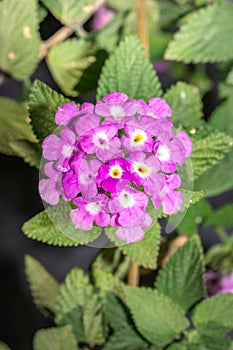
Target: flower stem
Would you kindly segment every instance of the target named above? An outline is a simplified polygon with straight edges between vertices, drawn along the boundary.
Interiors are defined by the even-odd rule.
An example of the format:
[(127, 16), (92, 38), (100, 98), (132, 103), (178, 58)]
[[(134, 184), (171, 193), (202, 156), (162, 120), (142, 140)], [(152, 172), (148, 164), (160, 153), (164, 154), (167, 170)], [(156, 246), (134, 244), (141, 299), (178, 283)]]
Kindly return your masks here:
[(93, 15), (100, 6), (104, 4), (105, 0), (96, 0), (96, 2), (89, 8), (85, 17), (85, 18), (78, 22), (74, 22), (73, 25), (69, 26), (65, 26), (60, 29), (48, 39), (41, 44), (40, 52), (38, 57), (42, 60), (48, 53), (51, 48), (61, 42), (68, 38), (73, 32), (77, 30), (81, 27), (82, 27), (85, 22)]
[(137, 28), (138, 34), (145, 50), (146, 51), (146, 55), (149, 56), (149, 52), (148, 35), (147, 31), (146, 14), (146, 1), (144, 0), (136, 0), (137, 21)]
[(128, 275), (128, 281), (127, 281), (130, 286), (137, 286), (139, 284), (139, 280), (140, 274), (139, 266), (136, 262), (132, 261), (131, 260), (130, 267)]

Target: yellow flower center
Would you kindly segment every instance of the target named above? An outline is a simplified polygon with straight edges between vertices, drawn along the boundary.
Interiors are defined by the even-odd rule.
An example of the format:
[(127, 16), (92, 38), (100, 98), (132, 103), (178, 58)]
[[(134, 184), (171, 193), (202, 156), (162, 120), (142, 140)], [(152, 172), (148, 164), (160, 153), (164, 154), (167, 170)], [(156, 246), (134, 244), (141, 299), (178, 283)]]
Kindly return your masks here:
[(136, 144), (141, 142), (143, 138), (144, 137), (140, 134), (136, 134), (133, 139), (133, 142), (136, 143)]
[(110, 169), (110, 176), (113, 178), (121, 178), (122, 174), (122, 169), (118, 166), (120, 165), (114, 165), (116, 166), (112, 166)]
[(145, 166), (141, 165), (140, 164), (137, 168), (137, 171), (143, 175), (146, 175), (148, 171), (148, 170)]

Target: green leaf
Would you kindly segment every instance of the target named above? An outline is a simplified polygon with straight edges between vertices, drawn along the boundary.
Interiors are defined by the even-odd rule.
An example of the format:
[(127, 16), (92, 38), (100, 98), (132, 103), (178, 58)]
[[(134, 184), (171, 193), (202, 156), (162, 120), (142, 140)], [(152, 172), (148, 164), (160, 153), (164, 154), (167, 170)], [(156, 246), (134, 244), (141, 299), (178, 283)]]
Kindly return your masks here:
[(179, 81), (176, 85), (171, 87), (165, 94), (164, 98), (171, 107), (173, 112), (172, 120), (173, 120), (175, 126), (181, 125), (186, 128), (193, 128), (201, 124), (202, 111), (202, 107), (203, 108), (200, 94), (198, 88), (192, 85), (187, 84)]
[(83, 23), (89, 18), (92, 13), (95, 6), (96, 0), (78, 0), (80, 1), (72, 0), (40, 0), (44, 5), (53, 15), (56, 18), (61, 22), (66, 25), (76, 27), (79, 22)]
[(32, 85), (28, 104), (29, 108), (29, 112), (33, 129), (38, 138), (42, 142), (45, 137), (54, 132), (57, 127), (54, 120), (56, 111), (59, 106), (69, 101), (63, 95), (59, 94), (41, 81), (37, 80)]
[(55, 328), (43, 329), (39, 330), (35, 335), (33, 342), (33, 349), (36, 350), (65, 350), (63, 349), (70, 350), (78, 350), (76, 343), (76, 341), (72, 332), (72, 328), (70, 326), (66, 326), (64, 327)]
[(105, 50), (100, 50), (98, 51), (97, 51), (94, 57), (95, 57), (95, 61), (91, 64), (88, 67), (83, 73), (78, 83), (74, 88), (74, 90), (81, 94), (85, 94), (89, 92), (91, 92), (97, 89), (97, 83), (103, 66), (105, 61), (108, 56)]
[(181, 344), (177, 343), (178, 344), (173, 344), (166, 349), (168, 350), (188, 350), (186, 346), (186, 345)]
[[(88, 275), (87, 277), (80, 268), (73, 268), (67, 276), (66, 275), (65, 283), (61, 286), (59, 296), (58, 294), (57, 301), (56, 309), (57, 311), (55, 321), (57, 325), (61, 326), (66, 324), (70, 324), (73, 326), (73, 330), (78, 341), (85, 341), (86, 339), (84, 332), (82, 319), (83, 313), (83, 309), (93, 295), (93, 289), (90, 283)], [(76, 327), (79, 323), (80, 328)]]
[(105, 344), (104, 350), (140, 350), (145, 348), (147, 344), (147, 343), (135, 330), (128, 326), (126, 327), (122, 327), (117, 330), (110, 338), (106, 345)]
[(24, 141), (19, 140), (21, 141), (14, 141), (10, 143), (10, 146), (13, 152), (23, 159), (23, 160), (31, 166), (35, 166), (35, 167), (39, 168), (41, 159), (41, 145), (38, 143), (33, 143), (29, 141)]
[(152, 97), (159, 96), (162, 94), (161, 87), (152, 65), (149, 60), (145, 55), (145, 52), (139, 39), (135, 36), (130, 36), (121, 42), (119, 46), (107, 61), (104, 67), (99, 81), (97, 93), (97, 99), (100, 99), (107, 94), (114, 91), (120, 91), (126, 93), (130, 98), (147, 100)]
[[(0, 152), (4, 153), (8, 155), (20, 155), (21, 157), (22, 151), (20, 148), (20, 144), (28, 143), (31, 147), (38, 142), (35, 136), (29, 123), (28, 113), (25, 105), (8, 98), (4, 97), (0, 97), (0, 103), (1, 107), (0, 114), (0, 122), (1, 126), (0, 131)], [(24, 150), (23, 155), (28, 154), (28, 152)]]
[[(202, 128), (198, 129), (196, 133), (192, 135), (193, 145), (193, 151), (191, 157), (193, 168), (194, 178), (198, 178), (199, 176), (210, 168), (223, 158), (226, 154), (226, 153), (230, 151), (232, 143), (232, 138), (224, 133), (212, 130), (208, 128)], [(199, 185), (196, 189), (200, 189)]]
[(212, 114), (209, 121), (210, 126), (213, 128), (226, 133), (232, 136), (233, 136), (233, 116), (232, 112), (233, 106), (233, 92), (229, 97), (228, 99), (227, 99), (216, 108)]
[(232, 69), (228, 75), (226, 81), (228, 84), (233, 85), (233, 67)]
[(97, 296), (94, 292), (92, 285), (90, 284), (89, 277), (84, 274), (82, 270), (78, 268), (74, 268), (67, 276), (65, 282), (61, 287), (57, 300), (57, 312), (55, 320), (57, 325), (71, 324), (75, 335), (78, 342), (90, 342), (96, 344), (101, 344), (104, 340), (102, 321), (102, 312), (100, 309), (100, 304)]
[(188, 327), (189, 323), (187, 319), (185, 318), (183, 310), (177, 305), (172, 302), (171, 299), (159, 292), (151, 289), (142, 287), (138, 288), (132, 287), (126, 287), (125, 290), (127, 302), (131, 312), (137, 329), (148, 341), (157, 345), (163, 346), (169, 343), (186, 328)]
[(209, 215), (205, 223), (206, 227), (208, 225), (215, 225), (224, 227), (228, 228), (233, 226), (233, 214), (232, 216), (233, 210), (233, 204), (228, 204), (221, 208), (216, 210)]
[(50, 50), (47, 58), (47, 62), (54, 79), (65, 94), (71, 96), (77, 96), (78, 92), (73, 88), (78, 84), (85, 69), (89, 67), (95, 60), (94, 53), (95, 50), (91, 44), (86, 41), (82, 39), (69, 39), (65, 41), (56, 45)]
[(130, 322), (130, 320), (129, 316), (125, 307), (119, 299), (112, 292), (108, 292), (104, 294), (103, 301), (102, 300), (103, 305), (103, 309), (106, 322), (115, 330), (117, 330), (125, 326), (129, 326)]
[(188, 18), (175, 35), (173, 41), (171, 41), (165, 54), (165, 59), (181, 61), (187, 63), (195, 63), (218, 62), (229, 60), (233, 58), (233, 44), (231, 39), (231, 35), (233, 30), (233, 24), (232, 20), (233, 14), (233, 5), (227, 1), (223, 1), (220, 3), (216, 3), (203, 9), (196, 11), (188, 16)]
[(0, 350), (10, 350), (10, 348), (4, 343), (0, 341)]
[(156, 283), (157, 290), (166, 295), (175, 303), (179, 305), (184, 311), (188, 311), (192, 306), (205, 296), (205, 284), (203, 275), (204, 273), (204, 257), (200, 241), (198, 236), (193, 236), (190, 240), (181, 247), (178, 250), (159, 271)]
[(20, 80), (24, 80), (28, 79), (35, 69), (39, 61), (39, 46), (40, 44), (39, 39), (37, 17), (37, 7), (36, 0), (21, 0), (16, 2), (15, 0), (4, 0), (0, 2), (0, 14), (1, 18), (0, 29), (0, 45), (1, 49), (0, 56), (0, 68), (8, 73), (15, 78)]
[(25, 234), (28, 238), (34, 239), (38, 241), (52, 245), (63, 246), (78, 246), (78, 243), (63, 235), (61, 231), (56, 227), (54, 225), (48, 216), (47, 211), (43, 211), (38, 214), (29, 220), (23, 225), (22, 229)]
[[(198, 333), (196, 330), (192, 330), (185, 333), (188, 337), (189, 342), (186, 344), (186, 348), (184, 349), (191, 350), (230, 350), (229, 346), (231, 345), (231, 341), (229, 337), (227, 336), (216, 333), (211, 335), (212, 336), (206, 336), (208, 335)], [(191, 333), (191, 338), (189, 334), (186, 333)]]
[(182, 234), (192, 235), (196, 233), (198, 230), (198, 226), (201, 224), (205, 223), (212, 211), (210, 206), (205, 200), (201, 200), (195, 204), (191, 206), (190, 206), (183, 219), (177, 228), (178, 231)]
[(43, 22), (43, 21), (47, 15), (48, 13), (47, 9), (41, 4), (39, 2), (38, 7), (38, 15), (39, 23)]
[(155, 220), (150, 228), (144, 229), (145, 233), (145, 237), (141, 240), (137, 242), (128, 244), (118, 238), (115, 233), (115, 229), (113, 230), (107, 229), (106, 233), (108, 237), (112, 242), (116, 244), (123, 253), (131, 258), (140, 265), (146, 268), (155, 269), (157, 265), (157, 259), (160, 242), (160, 226), (156, 220)]
[(108, 291), (112, 292), (120, 298), (123, 302), (125, 301), (124, 284), (122, 281), (111, 273), (105, 271), (98, 268), (97, 268), (92, 271), (92, 275), (95, 283), (95, 286), (103, 292), (103, 294), (107, 293)]
[(26, 275), (34, 302), (40, 311), (47, 316), (53, 316), (55, 313), (55, 304), (56, 300), (59, 290), (59, 284), (51, 274), (49, 274), (47, 270), (35, 259), (28, 255), (25, 258), (25, 271)]
[[(217, 195), (232, 188), (233, 186), (232, 178), (233, 176), (233, 150), (231, 149), (227, 155), (220, 161), (212, 167), (199, 177), (196, 183), (196, 188), (205, 188), (208, 196), (212, 196)], [(231, 94), (229, 98), (216, 108), (211, 117), (209, 123), (210, 126), (217, 129), (221, 132), (225, 132), (226, 134), (230, 134), (233, 138), (233, 117), (232, 113), (233, 105), (233, 94)], [(232, 144), (232, 141), (229, 143)]]
[(105, 340), (104, 330), (103, 325), (103, 314), (101, 309), (101, 305), (98, 297), (97, 294), (93, 294), (91, 298), (89, 299), (84, 308), (83, 319), (84, 330), (86, 338), (86, 342), (90, 344), (98, 344), (98, 345), (102, 344)]
[(233, 307), (233, 294), (228, 293), (224, 294), (219, 294), (207, 299), (202, 302), (196, 307), (193, 319), (194, 324), (199, 331), (203, 334), (211, 336), (216, 333), (219, 334), (225, 334), (233, 328), (233, 315), (232, 311)]

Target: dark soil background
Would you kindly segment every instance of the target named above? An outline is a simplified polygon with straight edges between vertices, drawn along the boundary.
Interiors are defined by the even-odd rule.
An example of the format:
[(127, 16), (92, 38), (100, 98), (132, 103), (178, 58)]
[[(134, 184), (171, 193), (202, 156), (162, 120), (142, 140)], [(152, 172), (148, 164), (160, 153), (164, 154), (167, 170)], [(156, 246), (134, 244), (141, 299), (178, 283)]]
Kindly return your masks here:
[[(24, 255), (30, 254), (40, 261), (59, 281), (63, 281), (65, 276), (73, 266), (78, 266), (86, 270), (98, 252), (98, 249), (84, 246), (76, 248), (62, 248), (54, 247), (27, 239), (21, 231), (21, 227), (24, 222), (44, 208), (38, 193), (38, 171), (26, 164), (19, 158), (0, 155), (0, 214), (1, 226), (0, 235), (1, 239), (0, 248), (0, 276), (1, 280), (0, 295), (0, 339), (8, 344), (12, 350), (31, 350), (33, 336), (37, 329), (49, 327), (53, 324), (41, 315), (34, 306), (24, 274)], [(22, 92), (22, 84), (12, 79), (8, 79), (0, 87), (0, 95), (16, 99), (20, 97)], [(33, 77), (41, 80), (58, 90), (44, 62), (42, 62)], [(59, 24), (50, 16), (42, 27), (42, 37), (46, 39), (59, 28)], [(210, 228), (209, 230), (201, 230), (201, 236), (205, 249), (218, 240)], [(232, 191), (211, 199), (212, 206), (218, 207), (231, 200), (233, 195)], [(216, 90), (206, 96), (205, 104), (206, 114), (209, 115), (209, 108), (215, 108)], [(165, 87), (169, 83), (166, 76), (160, 76)], [(217, 72), (210, 67), (214, 80)]]

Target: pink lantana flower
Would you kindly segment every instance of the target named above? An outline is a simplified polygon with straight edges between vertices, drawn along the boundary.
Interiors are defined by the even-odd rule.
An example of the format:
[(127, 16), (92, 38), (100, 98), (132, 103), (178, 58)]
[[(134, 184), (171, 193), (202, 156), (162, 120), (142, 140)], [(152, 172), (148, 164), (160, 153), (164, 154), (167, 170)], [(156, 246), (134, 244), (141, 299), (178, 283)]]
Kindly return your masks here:
[(80, 111), (75, 102), (68, 102), (64, 104), (60, 106), (59, 106), (55, 116), (55, 120), (56, 124), (60, 126), (61, 125), (66, 126), (76, 117), (85, 113), (92, 114), (94, 110), (94, 105), (91, 103), (87, 102), (82, 105), (80, 109)]
[(108, 206), (109, 210), (113, 215), (111, 219), (111, 225), (114, 226), (119, 225), (124, 227), (128, 227), (137, 226), (143, 223), (145, 218), (145, 210), (148, 203), (148, 198), (145, 193), (138, 191), (130, 186), (128, 185), (126, 181), (122, 180), (117, 186), (117, 192), (109, 202)]
[(119, 150), (121, 146), (121, 142), (117, 135), (118, 129), (113, 123), (108, 125), (100, 126), (87, 132), (87, 133), (80, 138), (80, 143), (82, 150), (88, 154), (92, 154), (96, 153), (97, 156), (101, 161), (106, 162), (119, 153)]
[(68, 128), (65, 128), (60, 131), (60, 137), (53, 134), (50, 135), (45, 138), (42, 145), (43, 153), (44, 158), (51, 161), (51, 160), (56, 161), (56, 166), (59, 171), (64, 172), (68, 171), (70, 169), (69, 165), (69, 161), (73, 155), (77, 152), (78, 148), (78, 142), (76, 134)]
[(105, 194), (101, 194), (91, 201), (87, 201), (80, 197), (73, 200), (73, 202), (78, 208), (71, 211), (70, 217), (73, 222), (76, 228), (82, 230), (91, 230), (93, 227), (93, 222), (96, 222), (97, 226), (104, 227), (108, 225), (110, 221), (110, 217), (107, 211), (107, 206), (108, 198)]
[(44, 172), (47, 177), (46, 179), (41, 179), (39, 183), (39, 193), (42, 199), (51, 205), (56, 205), (59, 203), (59, 199), (62, 194), (61, 185), (60, 186), (61, 180), (61, 178), (62, 174), (55, 169), (54, 166), (54, 162), (49, 162), (45, 164), (44, 168)]
[[(157, 132), (157, 128), (153, 119), (149, 117), (143, 117), (139, 122), (135, 119), (130, 119), (130, 120), (126, 122), (124, 129), (126, 134), (126, 136), (122, 135), (122, 145), (126, 148), (128, 152), (133, 152), (142, 151), (151, 152), (153, 148), (154, 142), (153, 138), (154, 134), (154, 130), (156, 134)], [(151, 122), (153, 123), (154, 127), (151, 128)]]
[(52, 205), (58, 204), (61, 195), (65, 201), (71, 202), (78, 207), (72, 210), (70, 215), (75, 227), (81, 230), (92, 230), (94, 221), (99, 227), (116, 227), (116, 235), (121, 239), (127, 242), (136, 242), (144, 237), (144, 228), (151, 227), (152, 219), (146, 210), (149, 198), (156, 209), (162, 208), (164, 214), (172, 214), (180, 210), (183, 202), (183, 194), (177, 190), (181, 184), (181, 180), (176, 171), (177, 166), (182, 166), (186, 158), (190, 156), (192, 151), (192, 143), (186, 132), (179, 130), (175, 135), (172, 126), (172, 121), (166, 118), (172, 116), (172, 111), (166, 101), (160, 98), (151, 98), (148, 104), (144, 101), (129, 100), (126, 94), (116, 91), (107, 95), (95, 105), (85, 102), (80, 108), (73, 102), (68, 102), (59, 107), (54, 120), (60, 127), (59, 133), (50, 135), (43, 141), (43, 156), (49, 162), (45, 164), (44, 170), (46, 177), (40, 181), (39, 190), (42, 198), (48, 203)]
[(105, 118), (105, 123), (118, 123), (119, 128), (123, 128), (125, 122), (135, 115), (137, 111), (137, 104), (136, 100), (127, 101), (129, 97), (125, 94), (120, 92), (114, 92), (106, 95), (102, 100), (103, 101), (98, 101), (95, 110), (96, 114)]
[(111, 193), (115, 193), (116, 191), (116, 187), (120, 180), (126, 180), (131, 181), (133, 178), (132, 174), (126, 169), (129, 168), (129, 163), (125, 160), (120, 158), (116, 158), (109, 161), (109, 164), (103, 164), (100, 169), (99, 172), (99, 180), (103, 189), (110, 192)]
[(178, 191), (174, 191), (181, 186), (181, 180), (178, 174), (173, 174), (171, 175), (166, 175), (165, 178), (166, 183), (164, 191), (164, 198), (162, 202), (163, 212), (166, 214), (173, 214), (181, 209), (183, 201), (183, 196), (182, 192)]

